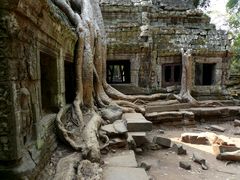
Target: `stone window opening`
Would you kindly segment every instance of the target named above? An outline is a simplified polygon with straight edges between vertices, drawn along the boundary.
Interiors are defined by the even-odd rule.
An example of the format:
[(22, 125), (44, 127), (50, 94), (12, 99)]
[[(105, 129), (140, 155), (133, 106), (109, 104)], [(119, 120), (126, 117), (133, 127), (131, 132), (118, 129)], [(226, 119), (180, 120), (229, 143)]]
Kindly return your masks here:
[(76, 82), (75, 73), (75, 68), (74, 63), (69, 61), (65, 61), (64, 64), (65, 80), (65, 100), (67, 104), (69, 104), (73, 102), (75, 97)]
[(163, 80), (162, 78), (163, 87), (171, 86), (173, 85), (177, 85), (181, 83), (181, 78), (182, 68), (181, 64), (164, 64), (162, 67), (163, 70), (162, 73)]
[(43, 115), (57, 112), (58, 108), (57, 103), (58, 83), (57, 74), (57, 63), (56, 58), (48, 54), (41, 52), (40, 53), (40, 58), (41, 78), (41, 97), (42, 111)]
[(195, 68), (195, 85), (201, 85), (203, 86), (214, 85), (216, 80), (215, 81), (216, 75), (216, 63), (196, 63)]
[(107, 82), (113, 84), (130, 83), (130, 61), (128, 60), (108, 60), (107, 63)]

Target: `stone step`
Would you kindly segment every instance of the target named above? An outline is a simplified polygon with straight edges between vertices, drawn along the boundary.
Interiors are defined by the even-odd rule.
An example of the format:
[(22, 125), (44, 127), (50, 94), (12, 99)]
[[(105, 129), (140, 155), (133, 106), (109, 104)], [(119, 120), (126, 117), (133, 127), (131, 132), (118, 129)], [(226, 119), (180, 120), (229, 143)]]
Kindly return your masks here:
[(122, 119), (126, 122), (128, 131), (131, 132), (142, 132), (151, 131), (152, 129), (152, 122), (146, 120), (144, 116), (140, 113), (125, 113), (124, 115), (123, 113)]
[(158, 123), (166, 125), (180, 125), (178, 126), (187, 125), (194, 125), (195, 123), (194, 114), (193, 112), (183, 111), (171, 111), (167, 112), (157, 112), (149, 113), (145, 114), (146, 119), (154, 123)]
[(146, 113), (158, 112), (173, 111), (177, 111), (181, 109), (186, 109), (191, 107), (191, 104), (187, 103), (180, 103), (176, 104), (172, 104), (158, 105), (147, 105), (146, 109)]
[(139, 168), (121, 167), (105, 167), (103, 171), (103, 180), (147, 180), (149, 179), (144, 169), (143, 168)]
[(146, 137), (146, 132), (128, 132), (128, 136), (131, 136), (135, 142), (137, 147), (141, 146), (148, 142), (148, 141)]
[(130, 150), (127, 150), (120, 153), (117, 153), (110, 157), (111, 156), (108, 156), (103, 159), (106, 166), (107, 165), (109, 167), (131, 167), (136, 168), (138, 166), (135, 156), (134, 151)]

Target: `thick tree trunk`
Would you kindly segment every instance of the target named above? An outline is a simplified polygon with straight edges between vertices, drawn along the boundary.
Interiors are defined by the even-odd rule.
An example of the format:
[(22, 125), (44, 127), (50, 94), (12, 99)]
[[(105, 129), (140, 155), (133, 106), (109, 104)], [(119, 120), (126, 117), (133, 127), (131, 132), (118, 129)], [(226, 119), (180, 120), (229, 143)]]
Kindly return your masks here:
[(181, 88), (179, 96), (176, 98), (182, 102), (189, 102), (193, 104), (195, 104), (198, 102), (191, 96), (192, 82), (192, 57), (189, 49), (185, 53), (183, 49), (181, 50), (182, 56), (182, 71), (181, 84)]
[[(81, 150), (87, 158), (93, 161), (100, 161), (100, 149), (98, 141), (98, 130), (101, 125), (101, 118), (94, 110), (96, 105), (101, 108), (111, 105), (122, 109), (123, 112), (132, 112), (137, 111), (143, 113), (145, 112), (144, 107), (134, 104), (140, 100), (147, 101), (161, 99), (168, 97), (168, 94), (158, 94), (147, 96), (136, 96), (124, 95), (106, 83), (106, 55), (107, 51), (106, 36), (101, 11), (98, 0), (52, 0), (66, 15), (75, 27), (78, 40), (75, 49), (76, 79), (76, 97), (73, 103), (71, 112), (69, 116), (66, 115), (66, 108), (63, 108), (59, 113), (57, 117), (57, 126), (64, 139), (76, 150)], [(69, 121), (75, 129), (73, 134), (69, 129)], [(82, 113), (83, 106), (85, 111)]]

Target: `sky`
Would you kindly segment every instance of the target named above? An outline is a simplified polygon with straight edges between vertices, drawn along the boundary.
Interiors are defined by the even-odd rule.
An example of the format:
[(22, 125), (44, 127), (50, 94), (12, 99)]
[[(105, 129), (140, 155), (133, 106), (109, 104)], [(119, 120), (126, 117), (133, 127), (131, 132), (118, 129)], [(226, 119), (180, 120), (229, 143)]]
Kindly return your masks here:
[(207, 11), (209, 15), (211, 18), (211, 23), (216, 24), (217, 29), (222, 29), (227, 30), (229, 29), (227, 25), (227, 19), (228, 15), (226, 11), (226, 6), (227, 0), (211, 0), (210, 5), (211, 6), (207, 8)]

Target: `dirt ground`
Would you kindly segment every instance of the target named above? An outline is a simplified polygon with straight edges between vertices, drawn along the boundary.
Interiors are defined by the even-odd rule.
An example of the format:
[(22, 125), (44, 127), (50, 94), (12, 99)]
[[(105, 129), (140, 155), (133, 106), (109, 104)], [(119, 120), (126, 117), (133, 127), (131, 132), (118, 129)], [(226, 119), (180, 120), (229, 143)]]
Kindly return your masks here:
[[(184, 147), (187, 151), (187, 155), (178, 155), (174, 152), (169, 149), (151, 150), (146, 150), (140, 155), (136, 155), (137, 163), (145, 162), (151, 166), (150, 170), (146, 172), (154, 180), (240, 180), (240, 162), (236, 163), (232, 163), (226, 164), (226, 162), (217, 160), (215, 156), (212, 153), (212, 147), (205, 145), (197, 145), (182, 143)], [(147, 134), (149, 141), (152, 141), (152, 138), (157, 135), (162, 135), (160, 136), (171, 138), (173, 143), (174, 142), (180, 143), (179, 138), (183, 132), (206, 132), (208, 131), (204, 128), (210, 124), (206, 123), (193, 128), (189, 128), (185, 127), (181, 128), (177, 128), (160, 126), (155, 125), (152, 131)], [(45, 180), (49, 180), (53, 179), (56, 169), (57, 163), (59, 159), (68, 155), (75, 152), (63, 144), (59, 144), (57, 151), (53, 155), (49, 163), (41, 174), (37, 179)], [(224, 133), (214, 132), (219, 135), (224, 135), (230, 137), (240, 148), (240, 135), (233, 135), (236, 130), (240, 132), (240, 128), (235, 128), (232, 122), (225, 122), (227, 123), (217, 125), (227, 128)], [(198, 156), (205, 159), (209, 168), (208, 170), (202, 170), (200, 165), (192, 161), (192, 157), (193, 153)], [(186, 170), (179, 167), (179, 161), (187, 161), (191, 166), (191, 170)], [(164, 130), (164, 134), (159, 134), (159, 129)], [(123, 151), (123, 149), (119, 149), (116, 151)]]
[[(138, 163), (145, 162), (151, 165), (151, 169), (147, 173), (155, 180), (216, 180), (240, 180), (240, 163), (231, 163), (227, 164), (226, 161), (219, 161), (212, 153), (212, 147), (204, 145), (197, 145), (182, 143), (184, 147), (187, 151), (187, 155), (178, 155), (174, 152), (169, 149), (163, 149), (156, 151), (151, 150), (147, 151), (142, 155), (136, 155)], [(160, 136), (171, 138), (173, 142), (181, 143), (179, 140), (181, 133), (188, 132), (206, 132), (205, 127), (210, 124), (205, 123), (207, 124), (199, 125), (195, 128), (170, 128), (158, 126), (154, 126), (154, 130), (147, 134), (150, 141), (154, 136), (159, 134), (159, 129), (163, 129), (165, 133)], [(240, 148), (240, 136), (233, 135), (235, 131), (240, 129), (234, 127), (231, 121), (226, 123), (217, 125), (227, 128), (224, 133), (214, 132), (219, 135), (221, 134), (230, 137)], [(193, 153), (198, 156), (205, 159), (209, 168), (208, 170), (202, 170), (200, 165), (192, 161), (192, 157)], [(179, 167), (179, 161), (187, 161), (191, 166), (191, 170), (186, 170)]]

